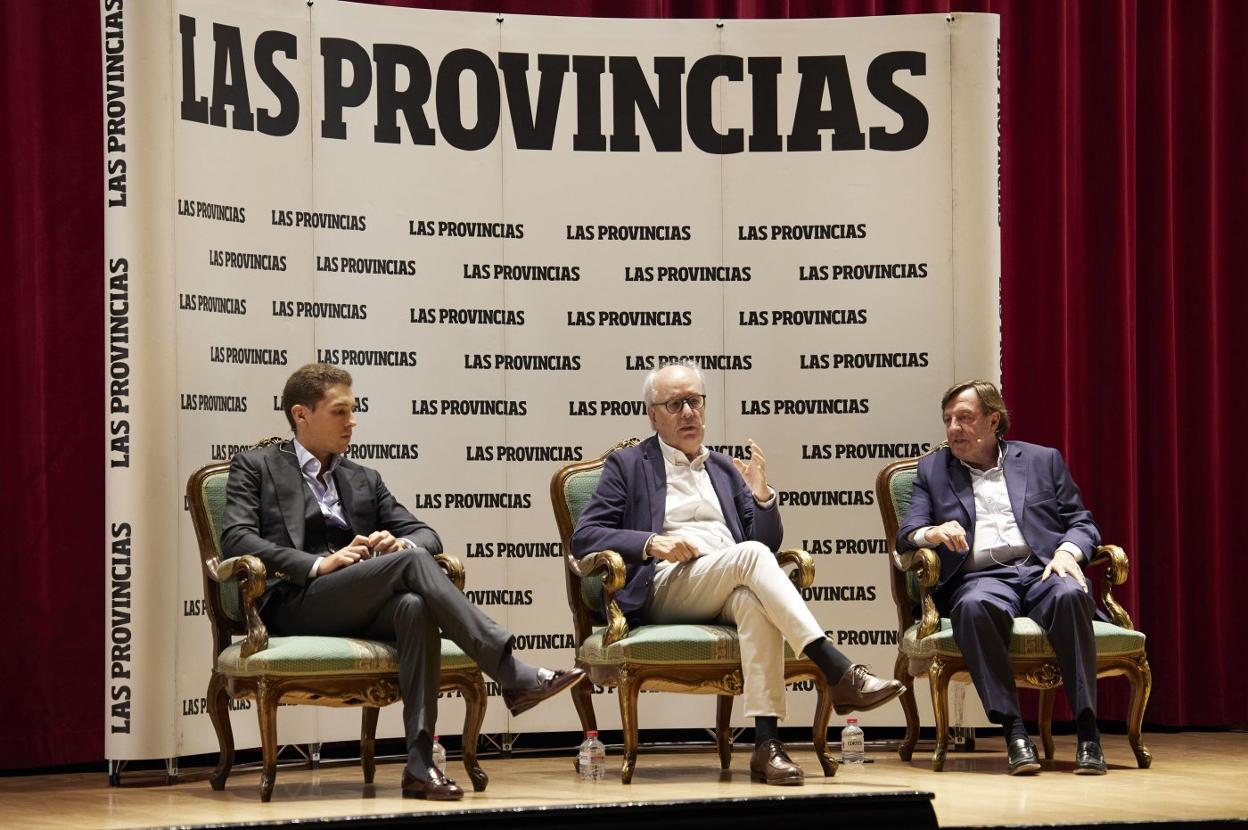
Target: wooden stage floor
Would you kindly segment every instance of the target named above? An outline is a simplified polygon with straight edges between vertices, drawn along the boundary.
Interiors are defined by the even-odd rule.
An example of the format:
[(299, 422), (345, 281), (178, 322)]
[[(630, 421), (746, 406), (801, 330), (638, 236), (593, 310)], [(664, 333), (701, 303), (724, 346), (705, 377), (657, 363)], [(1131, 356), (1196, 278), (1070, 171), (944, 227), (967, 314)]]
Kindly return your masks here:
[[(773, 788), (749, 782), (747, 747), (736, 747), (732, 771), (721, 776), (713, 751), (643, 752), (632, 784), (624, 787), (617, 778), (591, 783), (576, 780), (570, 757), (483, 759), (483, 766), (492, 778), (485, 793), (469, 792), (459, 804), (433, 804), (400, 798), (398, 763), (378, 765), (376, 786), (363, 786), (358, 764), (332, 765), (317, 771), (295, 767), (281, 767), (271, 803), (258, 802), (258, 770), (236, 770), (223, 793), (212, 792), (204, 770), (182, 770), (184, 781), (174, 786), (142, 782), (142, 773), (129, 774), (120, 788), (109, 788), (104, 773), (0, 777), (0, 827), (75, 829), (220, 825), (456, 810), (557, 808), (580, 804), (749, 798), (915, 790), (935, 793), (933, 804), (940, 827), (999, 827), (1031, 825), (1237, 820), (1248, 823), (1248, 733), (1145, 734), (1155, 760), (1150, 770), (1137, 769), (1124, 736), (1107, 735), (1104, 744), (1111, 772), (1102, 778), (1071, 775), (1074, 736), (1057, 736), (1057, 758), (1035, 777), (1011, 778), (1004, 774), (1004, 745), (999, 737), (979, 739), (977, 752), (951, 754), (944, 773), (931, 772), (926, 751), (906, 765), (893, 753), (871, 753), (876, 760), (858, 773), (839, 772), (832, 780), (812, 775), (803, 788)], [(793, 755), (809, 774), (819, 769), (812, 752), (797, 748)], [(451, 775), (464, 783), (463, 767), (452, 760)]]

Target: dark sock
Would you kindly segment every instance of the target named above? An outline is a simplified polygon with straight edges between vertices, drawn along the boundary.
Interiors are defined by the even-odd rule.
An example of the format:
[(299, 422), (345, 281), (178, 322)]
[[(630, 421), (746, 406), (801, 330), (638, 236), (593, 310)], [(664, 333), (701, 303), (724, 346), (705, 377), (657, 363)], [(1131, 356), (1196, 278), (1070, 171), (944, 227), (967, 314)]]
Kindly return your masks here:
[(774, 716), (760, 716), (755, 718), (755, 741), (756, 745), (761, 744), (770, 739), (778, 739), (778, 717)]
[(423, 732), (409, 745), (406, 771), (418, 780), (427, 781), (428, 777), (427, 770), (433, 765), (432, 758), (432, 738), (427, 733)]
[(851, 661), (841, 652), (834, 647), (829, 639), (825, 635), (808, 644), (802, 652), (815, 663), (822, 671), (830, 684), (836, 685), (852, 665)]
[(1076, 726), (1078, 741), (1082, 742), (1087, 741), (1094, 741), (1099, 742), (1099, 730), (1095, 714), (1090, 710), (1085, 710), (1076, 718)]
[(505, 690), (520, 689), (531, 689), (539, 684), (538, 668), (515, 657), (510, 646), (500, 662), (498, 671), (494, 679), (499, 683), (500, 688)]
[(1027, 738), (1028, 736), (1024, 721), (1019, 717), (1005, 717), (1001, 722), (1006, 742), (1008, 743), (1020, 738)]

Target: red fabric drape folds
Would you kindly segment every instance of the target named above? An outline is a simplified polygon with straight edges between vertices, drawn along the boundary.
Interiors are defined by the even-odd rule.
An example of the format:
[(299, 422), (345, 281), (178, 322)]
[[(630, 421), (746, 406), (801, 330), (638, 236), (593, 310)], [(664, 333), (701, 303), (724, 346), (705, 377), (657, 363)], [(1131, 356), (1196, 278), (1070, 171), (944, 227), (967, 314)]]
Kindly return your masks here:
[[(1003, 374), (1017, 437), (1061, 447), (1108, 539), (1123, 545), (1132, 557), (1132, 578), (1120, 596), (1148, 637), (1154, 684), (1147, 721), (1171, 726), (1248, 724), (1247, 671), (1237, 652), (1236, 587), (1248, 584), (1248, 565), (1235, 549), (1236, 415), (1248, 410), (1245, 372), (1234, 344), (1248, 301), (1233, 242), (1245, 222), (1248, 162), (1234, 141), (1248, 133), (1248, 64), (1237, 54), (1248, 41), (1248, 4), (1227, 0), (1126, 0), (1033, 2), (905, 0), (704, 0), (635, 2), (499, 0), (426, 3), (391, 0), (385, 4), (508, 13), (649, 17), (797, 18), (988, 10), (1001, 14), (1003, 50)], [(0, 767), (21, 768), (97, 760), (103, 755), (104, 581), (102, 482), (103, 246), (99, 4), (86, 0), (10, 3), (0, 30), (0, 90), (7, 109), (0, 132), (0, 244), (9, 265), (0, 285), (0, 344), (11, 365), (7, 417), (16, 426), (3, 463), (0, 526), (6, 530), (0, 628), (24, 659), (0, 687)], [(1102, 715), (1113, 720), (1125, 717), (1123, 684), (1102, 684)]]

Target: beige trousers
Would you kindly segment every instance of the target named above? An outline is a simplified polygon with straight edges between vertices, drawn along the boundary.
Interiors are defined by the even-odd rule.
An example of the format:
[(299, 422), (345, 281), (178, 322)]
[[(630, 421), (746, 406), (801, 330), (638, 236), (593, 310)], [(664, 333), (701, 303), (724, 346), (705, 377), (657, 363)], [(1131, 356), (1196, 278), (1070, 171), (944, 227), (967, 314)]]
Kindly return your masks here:
[(787, 639), (796, 654), (825, 634), (770, 550), (760, 542), (744, 542), (681, 564), (658, 561), (642, 618), (646, 623), (734, 623), (738, 628), (744, 684), (745, 715), (752, 717), (775, 716), (783, 719), (786, 713), (783, 642)]

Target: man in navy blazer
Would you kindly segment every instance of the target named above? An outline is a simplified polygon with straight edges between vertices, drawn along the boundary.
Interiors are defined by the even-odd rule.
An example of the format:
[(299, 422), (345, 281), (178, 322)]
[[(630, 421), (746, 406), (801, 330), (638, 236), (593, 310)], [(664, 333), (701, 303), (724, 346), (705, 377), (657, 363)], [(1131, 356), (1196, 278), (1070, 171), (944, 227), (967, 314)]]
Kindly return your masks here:
[(1027, 615), (1044, 628), (1058, 660), (1078, 732), (1075, 773), (1104, 774), (1106, 770), (1096, 722), (1096, 660), (1092, 623), (1095, 611), (1082, 570), (1100, 542), (1100, 533), (1057, 449), (1002, 439), (1009, 426), (1008, 410), (997, 388), (987, 381), (968, 381), (949, 388), (941, 402), (948, 446), (920, 459), (910, 506), (897, 534), (896, 548), (900, 555), (923, 546), (934, 549), (940, 558), (940, 581), (933, 595), (939, 609), (952, 620), (953, 631), (990, 721), (1003, 725), (1009, 753), (1009, 774), (1029, 774), (1041, 769), (1036, 751), (1023, 726), (1008, 649), (1014, 617)]
[(781, 543), (783, 533), (775, 492), (766, 484), (766, 457), (752, 440), (749, 464), (703, 447), (706, 396), (700, 367), (690, 362), (666, 366), (648, 375), (642, 389), (655, 435), (637, 446), (610, 454), (596, 490), (578, 522), (572, 541), (574, 554), (581, 557), (600, 550), (615, 550), (627, 564), (627, 583), (615, 597), (622, 611), (635, 623), (733, 623), (738, 629), (743, 673), (746, 716), (754, 717), (756, 745), (750, 764), (752, 779), (772, 785), (802, 785), (805, 774), (788, 756), (778, 738), (778, 722), (785, 714), (783, 641), (812, 659), (832, 683), (831, 698), (838, 713), (875, 708), (901, 694), (901, 683), (880, 680), (836, 650), (778, 564), (773, 552)]
[(513, 655), (514, 637), (458, 592), (432, 558), (443, 550), (439, 535), (398, 503), (377, 472), (345, 458), (356, 424), (350, 373), (329, 364), (309, 364), (293, 372), (282, 391), (282, 407), (294, 434), (293, 440), (236, 454), (230, 465), (220, 543), (225, 556), (256, 555), (266, 567), (266, 588), (260, 602), (260, 616), (275, 634), (359, 637), (397, 642), (398, 675), (408, 753), (401, 786), (404, 797), (458, 801), (464, 792), (432, 762), (432, 739), (435, 732), (441, 636), (451, 639), (500, 685), (504, 703), (515, 716), (584, 678), (582, 669), (555, 672), (530, 666)]

